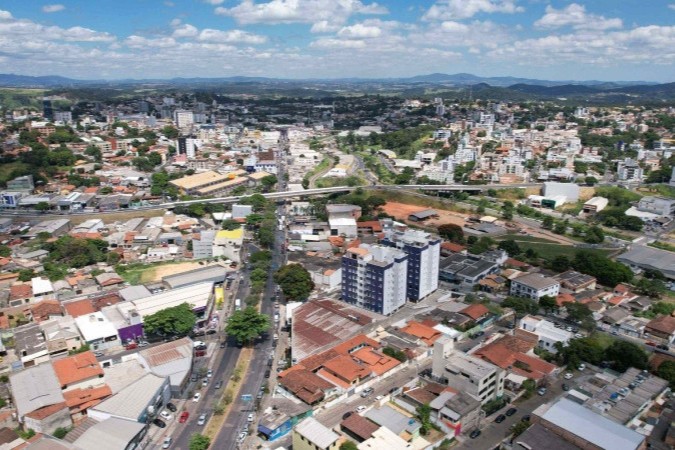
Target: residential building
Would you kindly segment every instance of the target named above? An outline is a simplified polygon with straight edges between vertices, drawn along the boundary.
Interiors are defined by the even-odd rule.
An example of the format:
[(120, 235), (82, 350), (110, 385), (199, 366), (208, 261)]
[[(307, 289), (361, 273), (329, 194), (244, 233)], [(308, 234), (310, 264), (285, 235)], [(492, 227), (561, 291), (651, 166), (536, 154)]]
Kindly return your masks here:
[(389, 315), (403, 306), (406, 301), (406, 291), (408, 256), (403, 251), (386, 246), (362, 244), (358, 247), (348, 249), (342, 260), (342, 297), (343, 301), (380, 314)]
[(640, 211), (648, 212), (660, 216), (670, 217), (675, 216), (675, 199), (660, 197), (647, 196), (640, 199), (636, 208)]
[(480, 399), (483, 404), (491, 400), (502, 396), (504, 389), (504, 371), (495, 365), (476, 357), (454, 350), (453, 341), (447, 337), (443, 337), (434, 343), (432, 374), (435, 379), (459, 391), (465, 392)]
[(586, 214), (594, 214), (603, 210), (608, 204), (608, 199), (603, 197), (594, 197), (584, 203), (582, 211)]
[(232, 230), (221, 230), (217, 232), (213, 244), (213, 249), (212, 251), (213, 257), (223, 257), (233, 262), (239, 263), (241, 260), (241, 249), (243, 244), (244, 234), (244, 229), (240, 226), (239, 228)]
[(272, 442), (286, 435), (291, 432), (294, 426), (304, 419), (312, 416), (313, 412), (311, 407), (303, 403), (295, 402), (289, 399), (281, 398), (274, 398), (273, 402), (273, 406), (264, 411), (257, 425), (257, 432), (263, 436), (267, 441)]
[(20, 176), (8, 181), (6, 187), (8, 191), (16, 192), (20, 192), (24, 191), (29, 193), (32, 192), (35, 187), (33, 177), (32, 175), (26, 175), (24, 176)]
[(339, 446), (340, 436), (330, 429), (326, 427), (312, 417), (308, 417), (301, 422), (297, 424), (292, 433), (292, 445), (294, 450), (337, 450)]
[(644, 330), (647, 333), (651, 336), (662, 339), (669, 343), (675, 342), (675, 317), (665, 315), (667, 316), (661, 316), (653, 319), (645, 325)]
[(561, 287), (574, 293), (578, 293), (585, 290), (593, 290), (596, 286), (596, 278), (592, 276), (569, 270), (553, 277), (561, 282)]
[(14, 328), (14, 333), (15, 353), (24, 367), (28, 367), (40, 364), (49, 360), (49, 351), (45, 342), (45, 338), (39, 325), (35, 323), (32, 323)]
[(102, 350), (122, 345), (117, 330), (112, 322), (105, 317), (102, 312), (95, 312), (78, 317), (74, 320), (85, 342), (93, 350)]
[(199, 234), (194, 236), (192, 240), (193, 256), (194, 260), (195, 259), (213, 258), (213, 245), (216, 236), (217, 230), (202, 230)]
[(355, 238), (357, 235), (357, 225), (356, 220), (361, 216), (361, 209), (359, 206), (343, 204), (328, 204), (326, 208), (328, 215), (328, 221), (330, 229), (330, 234), (333, 236), (343, 236), (347, 238)]
[(182, 110), (175, 110), (173, 114), (174, 121), (178, 128), (182, 128), (191, 126), (194, 122), (194, 115), (192, 111)]
[[(365, 417), (376, 424), (392, 432), (396, 436), (402, 439), (407, 443), (419, 438), (420, 434), (421, 423), (413, 417), (404, 413), (388, 404), (385, 404), (378, 408), (370, 408), (364, 415)], [(372, 448), (367, 446), (364, 448)]]
[(619, 181), (634, 182), (638, 182), (642, 181), (643, 177), (643, 169), (640, 167), (638, 162), (629, 158), (623, 159), (625, 160), (617, 162), (617, 177)]
[(541, 297), (546, 296), (557, 297), (560, 289), (560, 284), (557, 280), (550, 278), (538, 273), (528, 273), (511, 281), (510, 295), (528, 298), (535, 300), (539, 300)]
[(491, 261), (484, 259), (479, 256), (469, 254), (465, 255), (457, 253), (444, 258), (440, 263), (438, 277), (442, 280), (459, 284), (465, 284), (471, 287), (487, 276), (499, 272), (499, 265)]
[(395, 247), (408, 255), (407, 272), (407, 296), (408, 300), (416, 302), (423, 299), (435, 291), (438, 287), (438, 277), (441, 242), (440, 238), (424, 231), (407, 228), (403, 230), (388, 230), (385, 234), (385, 238), (380, 242), (384, 245)]
[(560, 328), (556, 328), (554, 323), (535, 316), (527, 315), (519, 320), (519, 328), (534, 334), (538, 336), (538, 346), (550, 352), (555, 353), (557, 352), (556, 344), (559, 343), (564, 346), (568, 345), (569, 340), (573, 338), (573, 333)]

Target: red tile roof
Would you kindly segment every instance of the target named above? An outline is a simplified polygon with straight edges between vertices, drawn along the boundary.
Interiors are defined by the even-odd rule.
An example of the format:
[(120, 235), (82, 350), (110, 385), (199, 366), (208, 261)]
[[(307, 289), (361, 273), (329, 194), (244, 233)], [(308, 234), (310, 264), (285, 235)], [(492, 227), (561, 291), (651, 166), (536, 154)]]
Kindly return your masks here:
[(292, 369), (285, 371), (284, 377), (280, 377), (279, 383), (287, 389), (301, 400), (308, 404), (312, 404), (323, 399), (326, 390), (334, 388), (333, 384), (323, 379), (310, 371), (303, 368)]
[(438, 339), (441, 337), (442, 333), (439, 331), (431, 327), (415, 321), (410, 320), (406, 326), (400, 329), (401, 331), (411, 335), (419, 338), (426, 344), (430, 346)]
[(504, 264), (511, 267), (518, 268), (523, 268), (531, 266), (529, 264), (512, 258), (508, 258), (505, 262)]
[(328, 371), (333, 374), (350, 383), (367, 377), (372, 373), (369, 369), (355, 362), (350, 356), (344, 355), (340, 355), (327, 362), (323, 365), (323, 369)]
[(86, 299), (77, 301), (64, 303), (64, 308), (68, 314), (75, 318), (81, 316), (89, 314), (96, 312), (90, 300)]
[(108, 385), (87, 389), (76, 389), (62, 393), (67, 405), (71, 409), (71, 414), (84, 411), (100, 403), (104, 399), (112, 395), (112, 390)]
[(441, 249), (449, 251), (455, 253), (460, 253), (465, 250), (466, 250), (466, 247), (459, 244), (454, 243), (450, 242), (443, 242), (441, 245)]
[(475, 304), (472, 304), (461, 310), (460, 313), (465, 315), (469, 317), (474, 320), (477, 320), (486, 315), (489, 314), (489, 311), (485, 305), (479, 303)]
[(69, 357), (53, 361), (52, 364), (57, 377), (62, 386), (65, 386), (80, 382), (95, 377), (102, 377), (104, 373), (95, 356), (90, 350), (82, 353)]
[(556, 303), (558, 307), (562, 307), (566, 303), (575, 303), (575, 298), (571, 294), (563, 293), (559, 294), (556, 298)]
[(369, 228), (371, 229), (373, 233), (379, 233), (383, 231), (381, 223), (378, 221), (365, 221), (361, 222), (357, 222), (357, 228), (361, 229), (364, 228)]
[(396, 359), (379, 352), (369, 347), (365, 347), (355, 352), (351, 356), (364, 364), (373, 372), (378, 376), (387, 372), (401, 364), (401, 362)]
[(10, 300), (15, 300), (20, 299), (31, 298), (33, 295), (32, 286), (29, 284), (16, 284), (11, 286), (10, 291)]
[(344, 430), (348, 431), (355, 436), (362, 440), (366, 440), (370, 438), (374, 432), (380, 428), (380, 426), (358, 414), (352, 414), (340, 423), (340, 427)]
[(475, 355), (498, 366), (503, 369), (507, 369), (519, 375), (536, 380), (539, 380), (551, 374), (556, 370), (556, 366), (540, 359), (511, 349), (499, 341), (497, 341), (483, 347), (476, 352)]
[(662, 316), (654, 319), (647, 323), (645, 327), (665, 334), (671, 335), (675, 333), (675, 317), (671, 316)]
[(63, 315), (60, 302), (56, 300), (44, 300), (30, 307), (31, 314), (34, 322), (40, 322), (48, 319), (52, 316), (61, 316)]
[(62, 410), (67, 407), (67, 403), (63, 402), (58, 403), (40, 408), (25, 415), (27, 417), (37, 420), (42, 420)]

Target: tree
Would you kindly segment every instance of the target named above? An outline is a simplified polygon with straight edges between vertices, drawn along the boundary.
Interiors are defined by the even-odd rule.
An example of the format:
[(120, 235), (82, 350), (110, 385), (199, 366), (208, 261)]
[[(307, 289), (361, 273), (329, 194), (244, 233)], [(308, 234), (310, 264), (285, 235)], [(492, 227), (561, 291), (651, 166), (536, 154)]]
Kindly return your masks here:
[(593, 186), (598, 183), (598, 182), (597, 178), (591, 176), (587, 176), (586, 178), (585, 176), (585, 181), (586, 185), (591, 186)]
[(631, 342), (620, 340), (616, 340), (608, 347), (605, 354), (607, 359), (612, 362), (612, 368), (619, 372), (624, 372), (629, 368), (633, 367), (639, 369), (647, 369), (648, 355), (637, 345)]
[(654, 298), (658, 298), (667, 291), (666, 286), (663, 281), (657, 279), (653, 279), (641, 278), (635, 285), (635, 289), (637, 293), (648, 296)]
[(168, 125), (163, 127), (161, 131), (163, 135), (167, 137), (169, 139), (176, 139), (179, 135), (179, 130), (171, 125)]
[(570, 269), (571, 264), (571, 260), (567, 256), (563, 255), (558, 255), (550, 261), (549, 268), (556, 272), (564, 272)]
[(438, 226), (438, 231), (439, 235), (445, 239), (455, 243), (463, 244), (465, 241), (464, 237), (464, 233), (462, 227), (458, 225), (449, 223)]
[(305, 300), (313, 290), (315, 286), (308, 271), (300, 264), (295, 263), (288, 264), (280, 268), (274, 275), (274, 280), (281, 288), (284, 294), (287, 299), (296, 301), (301, 300)]
[(228, 231), (236, 230), (240, 228), (241, 228), (241, 224), (237, 221), (232, 219), (228, 219), (223, 221), (221, 226), (223, 230), (230, 230)]
[(356, 444), (352, 441), (346, 441), (341, 444), (339, 449), (342, 450), (358, 450), (358, 448)]
[(206, 450), (210, 447), (211, 440), (209, 437), (201, 434), (196, 433), (191, 436), (189, 443), (189, 450)]
[(163, 309), (153, 314), (149, 315), (144, 318), (144, 329), (147, 333), (154, 334), (177, 335), (186, 335), (194, 328), (196, 321), (196, 317), (192, 309), (192, 306), (187, 303), (183, 303), (176, 306)]
[(633, 277), (632, 271), (626, 266), (621, 263), (611, 260), (603, 255), (586, 250), (579, 250), (576, 254), (572, 264), (573, 268), (578, 271), (596, 277), (599, 283), (608, 286), (615, 286), (622, 282), (630, 282)]
[(273, 175), (269, 175), (264, 177), (260, 180), (260, 181), (263, 186), (267, 189), (271, 189), (278, 181), (277, 177)]
[(539, 307), (538, 303), (531, 299), (522, 297), (518, 297), (508, 296), (501, 305), (504, 307), (508, 307), (514, 309), (519, 315), (534, 314), (538, 312)]
[(509, 256), (513, 257), (517, 257), (521, 252), (521, 250), (517, 243), (512, 239), (507, 239), (499, 243), (498, 248), (506, 251)]
[(525, 421), (521, 420), (514, 425), (512, 430), (513, 438), (514, 438), (520, 435), (525, 431), (531, 426), (531, 422), (529, 421)]
[(567, 312), (567, 317), (572, 320), (578, 322), (582, 322), (588, 319), (592, 319), (592, 311), (585, 304), (579, 303), (571, 303), (565, 303), (565, 308)]
[(35, 205), (35, 210), (40, 211), (46, 211), (50, 209), (50, 206), (48, 202), (40, 202)]
[(229, 335), (234, 337), (241, 344), (245, 344), (259, 336), (269, 328), (269, 319), (267, 315), (259, 313), (254, 307), (249, 306), (244, 309), (233, 313), (228, 320), (225, 331)]
[(550, 313), (556, 309), (557, 309), (557, 303), (555, 298), (551, 296), (542, 296), (539, 300), (538, 304), (540, 308), (541, 308)]
[(566, 221), (560, 221), (555, 224), (553, 231), (553, 232), (560, 235), (564, 235), (567, 229), (567, 225)]
[(404, 351), (397, 350), (391, 347), (387, 347), (383, 348), (382, 353), (393, 358), (398, 360), (399, 361), (404, 362), (408, 359)]
[(18, 281), (20, 281), (24, 282), (31, 281), (35, 276), (35, 272), (31, 269), (21, 269), (18, 273)]
[(423, 435), (427, 435), (432, 427), (430, 417), (431, 412), (431, 408), (428, 403), (418, 406), (416, 409), (416, 415), (421, 424), (420, 433)]
[(605, 236), (603, 230), (599, 227), (594, 225), (589, 228), (586, 232), (584, 237), (584, 241), (588, 243), (595, 244), (604, 242)]
[(547, 229), (549, 230), (553, 228), (554, 222), (554, 221), (553, 217), (547, 215), (547, 216), (544, 217), (542, 223), (542, 228)]
[(10, 247), (6, 245), (0, 245), (0, 257), (8, 257), (11, 255), (12, 251)]
[(659, 365), (657, 371), (657, 375), (661, 378), (669, 382), (671, 390), (675, 390), (675, 361), (670, 360), (666, 360)]

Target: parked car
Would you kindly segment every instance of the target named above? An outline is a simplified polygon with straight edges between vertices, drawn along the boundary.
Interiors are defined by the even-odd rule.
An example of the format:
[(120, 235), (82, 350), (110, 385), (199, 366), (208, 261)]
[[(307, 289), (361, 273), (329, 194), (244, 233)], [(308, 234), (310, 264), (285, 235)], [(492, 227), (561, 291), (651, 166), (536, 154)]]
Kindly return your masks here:
[(162, 449), (168, 449), (171, 445), (172, 442), (172, 438), (170, 437), (166, 437), (163, 442)]
[(222, 349), (226, 348), (227, 344), (226, 342), (221, 342), (219, 347)]
[(160, 417), (165, 420), (169, 421), (173, 419), (173, 416), (167, 411), (165, 410), (160, 413)]
[(179, 423), (184, 423), (188, 420), (189, 416), (189, 412), (187, 411), (183, 411), (185, 412), (182, 412), (179, 418)]
[(578, 370), (580, 371), (584, 371), (586, 367), (587, 366), (583, 363), (581, 363), (580, 365), (579, 363)]
[(213, 374), (213, 372), (210, 368), (207, 372), (206, 376), (207, 378), (211, 378)]
[(570, 372), (566, 372), (564, 375), (564, 379), (568, 380), (573, 378), (573, 374)]
[(202, 387), (206, 387), (208, 384), (208, 378), (204, 378), (202, 381)]
[(645, 345), (654, 347), (658, 345), (654, 342), (652, 341), (648, 341), (644, 343), (646, 344)]
[(155, 418), (152, 423), (160, 428), (164, 428), (166, 427), (166, 423), (160, 419), (159, 418)]
[(379, 395), (375, 397), (375, 401), (379, 401), (378, 402), (383, 399), (383, 396), (381, 395)]
[(197, 425), (202, 426), (205, 424), (206, 420), (206, 414), (202, 413), (198, 418)]
[(192, 400), (194, 402), (199, 402), (201, 395), (201, 393), (195, 393)]
[(568, 385), (564, 383), (562, 385), (562, 390), (565, 391), (569, 391), (570, 389), (569, 385)]
[(506, 421), (506, 416), (504, 414), (500, 414), (495, 418), (495, 422), (498, 423), (502, 423), (505, 419)]
[(138, 344), (134, 342), (130, 342), (132, 343), (127, 344), (125, 348), (127, 350), (132, 350), (138, 348)]
[(472, 431), (469, 436), (471, 439), (475, 439), (481, 435), (481, 431), (477, 429), (476, 429)]
[(253, 413), (249, 413), (247, 418), (247, 422), (253, 422), (254, 420), (254, 415)]
[(657, 345), (657, 348), (663, 350), (669, 351), (670, 349), (668, 345), (664, 344), (661, 344)]
[(219, 389), (221, 388), (223, 383), (222, 381), (218, 381), (215, 385), (214, 387), (215, 389)]
[(361, 405), (359, 406), (358, 406), (356, 410), (358, 414), (359, 413), (363, 412), (367, 409), (366, 406), (362, 405)]
[(245, 431), (243, 431), (238, 435), (237, 442), (240, 443), (244, 442), (248, 435), (249, 434)]
[(166, 408), (170, 411), (175, 413), (177, 411), (177, 407), (172, 403), (168, 402), (170, 403), (167, 403)]
[(373, 388), (369, 388), (371, 387), (364, 389), (361, 394), (361, 397), (364, 398), (368, 397), (374, 391)]
[(342, 417), (343, 420), (345, 420), (351, 416), (354, 413), (350, 411), (345, 413), (344, 413)]
[(103, 357), (104, 355), (104, 353), (99, 351), (95, 352), (94, 351), (94, 355), (98, 358)]
[(545, 387), (541, 387), (543, 388), (538, 389), (537, 394), (538, 392), (538, 395), (542, 396), (546, 394), (547, 390)]
[(269, 369), (267, 369), (264, 374), (265, 379), (266, 378), (270, 378), (271, 372)]
[(515, 408), (510, 408), (506, 411), (505, 415), (507, 416), (511, 416), (514, 415), (517, 411), (517, 409)]
[(529, 422), (531, 419), (531, 415), (527, 414), (528, 415), (524, 415), (521, 419), (521, 421)]

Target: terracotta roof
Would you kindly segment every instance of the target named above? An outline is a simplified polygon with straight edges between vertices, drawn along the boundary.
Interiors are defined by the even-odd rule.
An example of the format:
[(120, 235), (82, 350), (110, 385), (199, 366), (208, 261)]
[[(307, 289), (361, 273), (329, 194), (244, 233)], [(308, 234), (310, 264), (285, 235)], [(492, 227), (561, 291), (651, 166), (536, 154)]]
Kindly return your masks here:
[(654, 319), (649, 322), (645, 327), (665, 334), (672, 335), (675, 331), (675, 317), (669, 316), (662, 316)]
[(508, 258), (505, 262), (504, 264), (515, 268), (523, 268), (531, 266), (527, 263), (517, 260), (513, 258)]
[(369, 347), (365, 347), (353, 353), (351, 356), (355, 358), (368, 366), (368, 368), (378, 376), (383, 374), (389, 371), (402, 363), (396, 359), (381, 353)]
[(461, 310), (460, 313), (465, 315), (469, 317), (474, 320), (477, 320), (487, 314), (489, 314), (489, 311), (485, 305), (477, 303), (478, 304), (472, 304)]
[(627, 297), (622, 295), (614, 295), (606, 302), (614, 306), (617, 306), (628, 300), (631, 297)]
[(622, 283), (619, 284), (614, 287), (614, 292), (617, 293), (627, 293), (631, 291), (631, 287), (629, 285)]
[(466, 250), (466, 247), (459, 244), (454, 243), (450, 242), (443, 242), (441, 245), (441, 249), (449, 251), (455, 253), (460, 253), (465, 250)]
[(55, 404), (43, 407), (29, 413), (25, 414), (25, 416), (36, 420), (42, 420), (68, 407), (65, 402), (61, 402)]
[(401, 329), (401, 331), (411, 335), (419, 338), (426, 344), (430, 346), (438, 339), (440, 338), (442, 333), (434, 328), (430, 327), (418, 322), (414, 321), (409, 321), (407, 325)]
[(333, 246), (337, 247), (341, 247), (343, 246), (345, 242), (344, 238), (343, 238), (339, 236), (330, 236), (328, 239), (329, 243)]
[(475, 355), (498, 366), (503, 369), (507, 369), (519, 375), (536, 380), (542, 379), (555, 371), (556, 366), (540, 359), (511, 349), (499, 341), (497, 341), (483, 347), (476, 352)]
[(332, 384), (310, 371), (302, 368), (286, 371), (286, 373), (278, 382), (301, 400), (308, 404), (312, 404), (324, 398), (324, 391), (334, 388)]
[(65, 386), (82, 381), (86, 380), (93, 377), (101, 377), (104, 373), (95, 356), (90, 350), (73, 356), (53, 361), (52, 365), (61, 385)]
[(8, 316), (4, 315), (0, 316), (0, 329), (8, 329), (10, 328), (10, 324)]
[(556, 298), (556, 303), (558, 307), (562, 307), (565, 303), (575, 303), (575, 298), (571, 294), (563, 293), (559, 294)]
[(361, 222), (357, 222), (357, 228), (371, 228), (373, 233), (378, 233), (383, 231), (381, 223), (378, 221), (365, 221)]
[(75, 318), (81, 316), (89, 314), (96, 312), (90, 300), (86, 299), (65, 303), (63, 304), (64, 308), (68, 314)]
[(16, 284), (11, 286), (10, 291), (10, 300), (15, 300), (20, 299), (29, 298), (33, 296), (32, 286), (29, 284)]
[(65, 400), (72, 413), (84, 411), (98, 404), (107, 397), (112, 395), (112, 390), (107, 384), (102, 386), (88, 389), (80, 389), (80, 388), (65, 392), (63, 394)]
[(358, 347), (369, 346), (375, 348), (380, 348), (380, 343), (370, 338), (363, 334), (361, 334), (350, 339), (334, 347), (335, 351), (341, 354), (346, 354), (357, 349)]
[(345, 355), (341, 355), (327, 362), (323, 366), (324, 369), (349, 382), (353, 382), (357, 380), (362, 379), (370, 375), (371, 371), (367, 368), (355, 362), (350, 356)]
[(44, 300), (30, 307), (31, 314), (34, 322), (40, 322), (46, 320), (48, 320), (50, 316), (61, 316), (63, 315), (60, 302), (56, 300)]
[(372, 437), (373, 432), (379, 429), (380, 426), (360, 415), (354, 413), (340, 423), (341, 429), (348, 431), (355, 436), (362, 440), (366, 440)]

